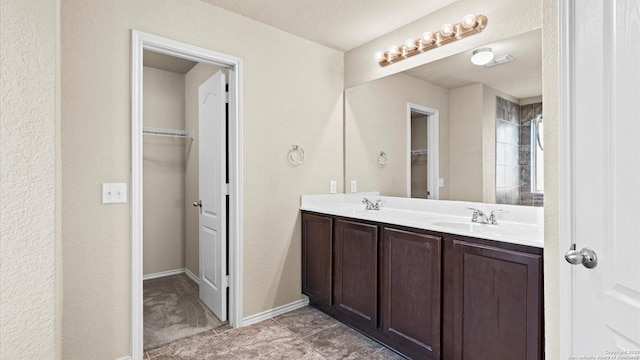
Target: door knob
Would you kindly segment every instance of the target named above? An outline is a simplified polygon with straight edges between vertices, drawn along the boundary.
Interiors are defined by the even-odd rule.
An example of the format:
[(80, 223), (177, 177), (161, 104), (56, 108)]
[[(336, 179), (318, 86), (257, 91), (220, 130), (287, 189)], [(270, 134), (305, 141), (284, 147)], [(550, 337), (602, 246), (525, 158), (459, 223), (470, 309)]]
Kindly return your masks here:
[(202, 207), (202, 204), (200, 199), (199, 201), (195, 202), (193, 202), (193, 206), (196, 207)]
[(567, 262), (573, 265), (581, 264), (587, 268), (591, 269), (597, 267), (597, 256), (595, 252), (590, 248), (584, 248), (578, 252), (575, 245), (576, 244), (572, 244), (571, 249), (565, 254), (565, 258)]

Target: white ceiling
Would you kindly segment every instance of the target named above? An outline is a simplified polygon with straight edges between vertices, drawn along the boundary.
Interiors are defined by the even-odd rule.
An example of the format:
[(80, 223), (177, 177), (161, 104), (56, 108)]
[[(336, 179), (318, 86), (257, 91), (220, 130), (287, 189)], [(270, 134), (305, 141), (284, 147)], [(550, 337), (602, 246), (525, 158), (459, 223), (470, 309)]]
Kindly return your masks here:
[(293, 0), (201, 0), (206, 2), (309, 40), (341, 51), (348, 51), (429, 14), (456, 1), (455, 0)]
[(508, 54), (516, 59), (512, 62), (488, 68), (470, 63), (471, 50), (408, 70), (403, 73), (447, 89), (452, 89), (476, 83), (482, 83), (519, 99), (540, 96), (542, 92), (542, 64), (541, 43), (542, 39), (541, 30), (539, 29), (510, 38), (487, 44), (482, 47), (491, 47), (496, 57)]

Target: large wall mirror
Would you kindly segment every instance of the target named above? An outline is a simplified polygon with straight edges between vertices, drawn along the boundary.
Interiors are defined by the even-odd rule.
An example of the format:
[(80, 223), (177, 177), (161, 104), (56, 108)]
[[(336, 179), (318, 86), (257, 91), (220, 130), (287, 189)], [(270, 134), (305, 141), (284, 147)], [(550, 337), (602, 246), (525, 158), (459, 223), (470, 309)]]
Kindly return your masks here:
[[(541, 29), (537, 29), (415, 68), (356, 86), (345, 90), (345, 182), (348, 188), (352, 181), (357, 181), (357, 191), (379, 191), (381, 195), (535, 206), (543, 206), (543, 156), (544, 140), (542, 136), (542, 82)], [(471, 62), (473, 51), (487, 48), (493, 53), (494, 59), (484, 65), (476, 65)]]

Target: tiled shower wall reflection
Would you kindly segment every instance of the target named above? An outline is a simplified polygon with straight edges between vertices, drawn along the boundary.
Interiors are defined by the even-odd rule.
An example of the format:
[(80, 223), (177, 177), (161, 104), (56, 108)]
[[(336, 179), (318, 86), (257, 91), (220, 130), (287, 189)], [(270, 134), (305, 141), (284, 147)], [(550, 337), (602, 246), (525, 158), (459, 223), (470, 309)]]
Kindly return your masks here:
[(542, 113), (542, 103), (538, 103), (521, 106), (497, 96), (496, 121), (496, 203), (503, 204), (537, 206), (543, 206), (543, 194), (531, 193), (531, 121), (537, 115)]
[(537, 115), (542, 114), (542, 103), (533, 103), (535, 104), (524, 105), (520, 106), (520, 117), (521, 121), (520, 132), (520, 152), (519, 156), (520, 174), (520, 205), (537, 206), (543, 206), (544, 202), (544, 195), (541, 193), (531, 193), (531, 150), (532, 135), (531, 122)]
[(497, 96), (496, 123), (496, 203), (501, 204), (519, 204), (520, 194), (519, 161), (520, 113), (520, 109), (519, 105), (501, 98)]

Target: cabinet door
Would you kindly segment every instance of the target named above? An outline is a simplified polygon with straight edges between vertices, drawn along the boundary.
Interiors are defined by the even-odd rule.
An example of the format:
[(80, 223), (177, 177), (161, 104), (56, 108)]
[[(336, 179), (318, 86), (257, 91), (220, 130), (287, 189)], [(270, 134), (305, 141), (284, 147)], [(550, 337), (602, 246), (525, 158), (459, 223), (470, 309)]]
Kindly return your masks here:
[(425, 234), (411, 232), (385, 227), (383, 239), (382, 261), (381, 319), (383, 332), (404, 347), (410, 350), (413, 355), (421, 358), (440, 359), (441, 295), (441, 238)]
[(333, 220), (329, 217), (318, 216), (304, 213), (302, 215), (302, 292), (310, 297), (310, 302), (324, 304), (328, 306), (332, 306), (332, 252)]
[(378, 226), (374, 225), (342, 220), (336, 220), (336, 226), (334, 263), (335, 279), (334, 287), (335, 299), (335, 310), (353, 319), (356, 324), (361, 324), (369, 328), (377, 328), (377, 310), (378, 304), (377, 300), (378, 274)]
[(446, 266), (452, 266), (453, 282), (453, 343), (454, 359), (472, 360), (477, 359), (512, 359), (533, 360), (542, 359), (542, 273), (542, 255), (526, 253), (489, 246), (454, 240), (453, 251), (453, 262)]

